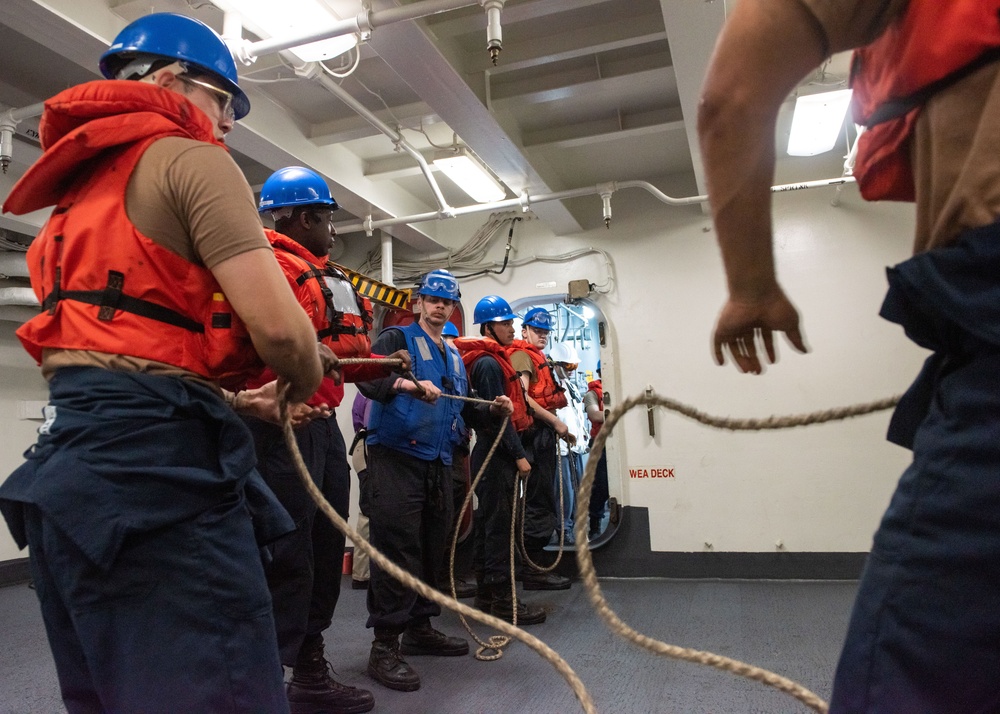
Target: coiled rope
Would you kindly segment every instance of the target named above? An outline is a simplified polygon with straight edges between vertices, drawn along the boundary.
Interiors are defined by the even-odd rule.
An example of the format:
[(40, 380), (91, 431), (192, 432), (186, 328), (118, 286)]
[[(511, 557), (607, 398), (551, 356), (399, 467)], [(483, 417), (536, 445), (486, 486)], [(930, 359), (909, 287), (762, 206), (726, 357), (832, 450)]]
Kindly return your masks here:
[(643, 635), (622, 621), (611, 608), (602, 594), (587, 541), (587, 525), (591, 492), (598, 464), (614, 426), (628, 411), (642, 404), (663, 407), (715, 428), (731, 430), (764, 430), (788, 428), (845, 419), (892, 408), (899, 400), (898, 396), (867, 403), (805, 414), (782, 417), (772, 416), (764, 419), (715, 417), (672, 399), (650, 393), (627, 398), (609, 413), (602, 427), (594, 439), (577, 498), (575, 532), (578, 547), (576, 552), (580, 575), (592, 605), (614, 634), (656, 654), (714, 667), (761, 683), (788, 694), (820, 714), (828, 713), (828, 705), (822, 698), (796, 682), (770, 671), (733, 659), (712, 653), (672, 645)]

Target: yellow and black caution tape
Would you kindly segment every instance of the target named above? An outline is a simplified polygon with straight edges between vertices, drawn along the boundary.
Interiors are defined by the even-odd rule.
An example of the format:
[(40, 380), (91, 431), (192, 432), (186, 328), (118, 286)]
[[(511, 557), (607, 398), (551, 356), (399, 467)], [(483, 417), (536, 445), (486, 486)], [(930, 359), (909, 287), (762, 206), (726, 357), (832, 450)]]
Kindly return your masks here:
[(345, 273), (352, 284), (359, 294), (367, 298), (373, 302), (397, 309), (408, 309), (412, 292), (408, 289), (402, 289), (391, 286), (335, 263), (333, 265)]

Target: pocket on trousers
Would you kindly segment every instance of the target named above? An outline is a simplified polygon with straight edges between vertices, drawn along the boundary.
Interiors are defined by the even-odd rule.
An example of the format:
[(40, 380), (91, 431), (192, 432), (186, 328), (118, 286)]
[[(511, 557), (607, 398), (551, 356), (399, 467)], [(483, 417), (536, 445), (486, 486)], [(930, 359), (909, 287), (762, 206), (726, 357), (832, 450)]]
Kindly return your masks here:
[(271, 600), (264, 574), (260, 551), (256, 542), (250, 517), (242, 494), (232, 494), (223, 501), (199, 516), (193, 544), (208, 595), (218, 611), (227, 616), (238, 619), (254, 619), (270, 612)]

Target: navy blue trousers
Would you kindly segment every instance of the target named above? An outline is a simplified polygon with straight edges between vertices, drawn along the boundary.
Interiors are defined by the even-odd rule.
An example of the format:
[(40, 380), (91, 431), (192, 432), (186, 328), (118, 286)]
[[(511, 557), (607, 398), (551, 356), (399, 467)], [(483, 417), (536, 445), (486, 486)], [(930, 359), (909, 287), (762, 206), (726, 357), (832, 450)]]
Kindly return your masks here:
[[(330, 626), (339, 597), (346, 537), (321, 513), (301, 482), (286, 446), (281, 428), (258, 419), (246, 418), (254, 438), (260, 473), (295, 522), (296, 530), (269, 545), (265, 572), (274, 604), (274, 615), (282, 664), (293, 667), (304, 645), (311, 646), (322, 638), (322, 633)], [(335, 416), (324, 419), (317, 419), (295, 430), (298, 447), (313, 481), (337, 513), (348, 520), (351, 479), (344, 440)]]
[[(439, 460), (427, 461), (378, 444), (370, 444), (368, 450), (366, 487), (371, 544), (393, 562), (433, 587), (445, 587), (445, 583), (438, 581), (453, 513), (453, 470)], [(420, 624), (441, 613), (440, 606), (414, 592), (386, 573), (372, 560), (370, 564), (370, 579), (367, 600), (369, 615), (367, 626), (376, 629), (376, 636), (399, 634), (409, 625)]]
[(292, 523), (256, 474), (249, 432), (222, 400), (205, 387), (180, 379), (86, 368), (63, 368), (51, 379), (47, 420), (24, 462), (0, 488), (0, 507), (19, 545), (29, 544), (31, 569), (64, 699), (69, 714), (209, 712), (227, 714), (288, 712), (269, 597), (258, 545), (290, 530)]
[(832, 714), (983, 714), (1000, 711), (1000, 224), (967, 231), (956, 245), (918, 255), (889, 271), (890, 288), (881, 315), (904, 326), (910, 339), (934, 351), (914, 385), (904, 395), (890, 425), (889, 440), (913, 449), (913, 462), (905, 471), (878, 530), (863, 574), (835, 679), (830, 710)]

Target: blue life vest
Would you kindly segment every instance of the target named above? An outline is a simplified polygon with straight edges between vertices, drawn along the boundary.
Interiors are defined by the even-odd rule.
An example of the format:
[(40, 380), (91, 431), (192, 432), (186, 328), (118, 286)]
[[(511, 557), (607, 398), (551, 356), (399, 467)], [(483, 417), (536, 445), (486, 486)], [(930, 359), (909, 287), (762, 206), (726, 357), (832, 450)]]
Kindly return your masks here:
[[(460, 413), (465, 403), (460, 400), (441, 398), (434, 404), (429, 404), (407, 394), (396, 394), (388, 403), (373, 401), (369, 418), (367, 444), (379, 444), (428, 461), (438, 458), (446, 465), (451, 465), (454, 446), (461, 442), (464, 425)], [(445, 354), (416, 322), (399, 329), (406, 338), (414, 375), (419, 380), (430, 380), (445, 394), (467, 396), (468, 382), (465, 368), (457, 349), (444, 342)]]

